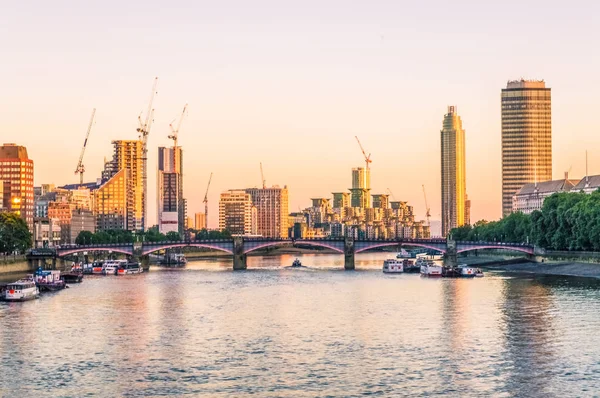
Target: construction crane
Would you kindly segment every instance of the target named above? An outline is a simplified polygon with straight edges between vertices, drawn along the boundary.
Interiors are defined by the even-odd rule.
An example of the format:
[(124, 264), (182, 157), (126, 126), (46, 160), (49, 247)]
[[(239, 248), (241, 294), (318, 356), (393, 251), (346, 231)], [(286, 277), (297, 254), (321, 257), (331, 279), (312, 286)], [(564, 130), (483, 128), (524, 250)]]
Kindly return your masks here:
[(156, 92), (158, 77), (155, 77), (148, 106), (145, 119), (142, 123), (142, 117), (141, 113), (138, 117), (139, 126), (136, 130), (139, 134), (139, 138), (142, 143), (142, 199), (142, 221), (141, 229), (145, 230), (147, 218), (147, 146), (148, 136), (150, 132), (153, 119), (154, 110), (152, 106)]
[(266, 180), (265, 180), (263, 171), (262, 162), (260, 164), (261, 177), (262, 183), (262, 188), (265, 189), (266, 189)]
[(186, 115), (188, 104), (185, 104), (178, 123), (176, 128), (173, 127), (173, 123), (175, 119), (169, 124), (172, 134), (167, 137), (173, 140), (173, 172), (177, 172), (177, 149), (178, 135), (184, 116)]
[(426, 186), (422, 185), (423, 193), (425, 202), (426, 210), (426, 214), (427, 224), (429, 227), (430, 223), (430, 208), (428, 204), (426, 194), (425, 187)]
[(387, 190), (392, 197), (395, 202), (396, 200), (395, 195), (393, 193), (390, 188), (387, 188)]
[(371, 155), (370, 152), (368, 156), (367, 156), (365, 151), (360, 142), (359, 138), (356, 136), (355, 136), (363, 155), (365, 159), (366, 166), (366, 170), (369, 170), (369, 164), (373, 162), (372, 161), (370, 158)]
[(208, 229), (208, 201), (207, 197), (208, 195), (209, 189), (211, 182), (213, 173), (211, 172), (207, 186), (203, 202), (205, 207), (205, 221), (207, 229)]
[(83, 185), (83, 175), (85, 171), (85, 167), (83, 163), (83, 159), (88, 140), (94, 120), (96, 109), (97, 108), (94, 108), (91, 116), (87, 131), (82, 149), (80, 155), (77, 167), (75, 171), (75, 174), (79, 173), (80, 177), (80, 185)]

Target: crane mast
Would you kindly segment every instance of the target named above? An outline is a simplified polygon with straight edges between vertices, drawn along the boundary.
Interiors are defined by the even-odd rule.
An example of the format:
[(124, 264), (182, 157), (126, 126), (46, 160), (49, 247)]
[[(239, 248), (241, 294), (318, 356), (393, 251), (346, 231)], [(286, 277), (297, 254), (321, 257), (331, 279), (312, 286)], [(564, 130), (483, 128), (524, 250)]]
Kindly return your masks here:
[(260, 162), (260, 169), (261, 173), (262, 187), (264, 189), (266, 189), (266, 180), (265, 180), (263, 171), (262, 162)]
[(142, 222), (141, 229), (145, 230), (146, 227), (147, 215), (147, 146), (148, 136), (150, 132), (153, 119), (154, 110), (152, 106), (156, 92), (158, 77), (155, 77), (154, 81), (148, 107), (147, 109), (145, 121), (142, 122), (141, 113), (138, 117), (139, 126), (136, 130), (139, 134), (139, 138), (142, 142), (142, 209)]
[(92, 112), (92, 113), (86, 134), (83, 146), (80, 155), (77, 167), (75, 171), (75, 174), (79, 173), (80, 179), (80, 186), (83, 185), (83, 175), (85, 171), (85, 167), (83, 163), (83, 159), (91, 129), (93, 125), (96, 109), (95, 107)]
[(207, 186), (203, 202), (205, 206), (205, 217), (206, 227), (208, 230), (208, 200), (207, 198), (213, 174), (212, 172), (211, 172)]
[[(173, 123), (175, 119), (169, 124), (172, 134), (167, 137), (173, 140), (173, 172), (177, 172), (177, 161), (178, 135), (182, 122), (187, 111), (188, 104), (185, 104), (178, 123), (177, 128), (173, 128)], [(178, 171), (181, 172), (181, 170)]]
[(430, 226), (430, 208), (427, 201), (426, 193), (424, 183), (422, 186), (425, 203), (426, 209), (426, 213), (427, 225)]
[(371, 154), (370, 154), (367, 156), (365, 151), (358, 137), (356, 136), (355, 136), (363, 155), (365, 159), (366, 167), (367, 171), (369, 168), (369, 164), (373, 162), (372, 161), (370, 158)]

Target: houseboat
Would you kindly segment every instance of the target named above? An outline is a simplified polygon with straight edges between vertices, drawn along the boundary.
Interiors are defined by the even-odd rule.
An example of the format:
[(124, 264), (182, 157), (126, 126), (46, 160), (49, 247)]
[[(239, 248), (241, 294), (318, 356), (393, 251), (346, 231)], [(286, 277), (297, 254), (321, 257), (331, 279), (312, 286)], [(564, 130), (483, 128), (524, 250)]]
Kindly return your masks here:
[(40, 268), (33, 274), (33, 279), (36, 284), (41, 292), (48, 291), (56, 291), (64, 289), (66, 285), (65, 281), (61, 277), (61, 272), (58, 270), (44, 270)]
[(415, 264), (420, 266), (420, 272), (422, 276), (429, 277), (442, 277), (442, 267), (437, 265), (431, 260), (423, 258), (419, 258)]
[(384, 259), (383, 269), (383, 273), (403, 273), (404, 271), (404, 261), (396, 259), (386, 259), (385, 261)]

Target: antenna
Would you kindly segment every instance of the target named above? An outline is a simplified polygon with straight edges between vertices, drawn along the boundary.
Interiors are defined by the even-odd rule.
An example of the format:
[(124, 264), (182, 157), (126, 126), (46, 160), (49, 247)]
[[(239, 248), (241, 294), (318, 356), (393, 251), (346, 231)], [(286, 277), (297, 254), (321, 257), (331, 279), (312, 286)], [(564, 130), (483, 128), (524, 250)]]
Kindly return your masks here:
[(585, 162), (586, 168), (585, 174), (586, 176), (586, 184), (589, 184), (588, 164), (588, 151), (586, 150), (585, 154), (586, 164)]

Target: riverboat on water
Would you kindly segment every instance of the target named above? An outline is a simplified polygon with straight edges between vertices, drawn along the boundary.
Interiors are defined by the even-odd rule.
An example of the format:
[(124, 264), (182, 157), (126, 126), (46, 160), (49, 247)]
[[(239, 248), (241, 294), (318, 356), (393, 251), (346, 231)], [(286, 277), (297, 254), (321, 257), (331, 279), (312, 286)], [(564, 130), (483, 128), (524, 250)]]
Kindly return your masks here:
[(143, 272), (143, 269), (138, 262), (132, 262), (120, 266), (117, 271), (117, 275), (139, 274)]
[(466, 278), (472, 278), (476, 276), (476, 269), (468, 266), (464, 264), (462, 264), (456, 267), (443, 267), (442, 274), (443, 277)]
[(2, 294), (1, 298), (6, 301), (27, 301), (37, 299), (39, 296), (40, 291), (33, 279), (24, 279), (8, 284)]
[(442, 267), (436, 264), (431, 260), (423, 258), (419, 258), (415, 264), (420, 266), (420, 272), (422, 276), (429, 277), (442, 277)]
[(160, 261), (161, 265), (178, 267), (182, 267), (186, 265), (187, 264), (187, 260), (184, 254), (182, 253), (167, 253)]
[(33, 281), (38, 285), (40, 292), (47, 291), (56, 291), (64, 289), (66, 287), (66, 283), (61, 277), (61, 271), (57, 270), (44, 270), (39, 268), (33, 276)]
[(117, 275), (117, 273), (118, 269), (122, 267), (127, 265), (128, 261), (126, 260), (112, 260), (104, 262), (102, 273), (105, 275)]
[(384, 259), (383, 269), (383, 273), (403, 273), (404, 271), (404, 261), (396, 259), (386, 259), (385, 261)]

